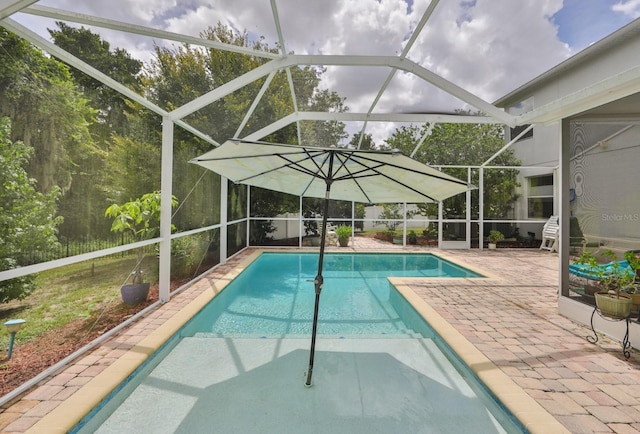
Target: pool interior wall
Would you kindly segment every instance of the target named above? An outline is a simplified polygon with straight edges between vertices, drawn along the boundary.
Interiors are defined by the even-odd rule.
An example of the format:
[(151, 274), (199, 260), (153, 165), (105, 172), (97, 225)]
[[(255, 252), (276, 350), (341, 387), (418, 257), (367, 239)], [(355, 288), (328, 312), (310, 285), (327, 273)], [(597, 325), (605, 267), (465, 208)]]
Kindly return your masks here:
[[(506, 405), (531, 432), (568, 432), (539, 405), (467, 341), (424, 301), (414, 293), (404, 279), (389, 279), (421, 315), (429, 320), (438, 332), (472, 369)], [(99, 397), (100, 390), (106, 390), (105, 394), (128, 375), (124, 365), (131, 364), (133, 360), (121, 360), (128, 359), (144, 360), (142, 353), (147, 353), (154, 348), (159, 348), (177, 329), (178, 324), (184, 324), (244, 268), (260, 254), (262, 250), (256, 249), (237, 268), (222, 278), (211, 282), (210, 288), (205, 290), (194, 300), (180, 312), (158, 327), (157, 333), (146, 338), (130, 351), (130, 356), (121, 358), (104, 372), (96, 377), (34, 426), (31, 432), (51, 432), (52, 427), (61, 432), (69, 430), (72, 426), (66, 425), (68, 421), (78, 420), (74, 414), (83, 414), (84, 409)], [(156, 409), (154, 405), (148, 411), (156, 414)], [(338, 340), (343, 346), (348, 340)], [(367, 341), (364, 345), (370, 345), (371, 341)], [(311, 389), (317, 390), (318, 384)]]

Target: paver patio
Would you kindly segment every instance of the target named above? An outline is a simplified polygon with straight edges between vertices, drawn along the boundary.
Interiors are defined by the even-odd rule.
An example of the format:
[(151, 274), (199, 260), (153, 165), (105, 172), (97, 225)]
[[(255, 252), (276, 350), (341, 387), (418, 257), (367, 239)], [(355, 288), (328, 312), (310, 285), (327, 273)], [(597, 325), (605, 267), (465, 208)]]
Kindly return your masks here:
[[(465, 279), (453, 284), (424, 280), (411, 282), (411, 288), (505, 373), (572, 433), (640, 433), (640, 354), (633, 350), (630, 360), (624, 360), (619, 342), (602, 337), (596, 345), (587, 342), (585, 338), (592, 330), (559, 315), (557, 311), (558, 254), (526, 249), (499, 249), (495, 251), (460, 250), (434, 251), (448, 258), (463, 262), (494, 276), (493, 280)], [(4, 433), (25, 432), (67, 399), (84, 384), (101, 372), (181, 309), (250, 254), (250, 248), (218, 268), (194, 285), (172, 298), (171, 302), (163, 305), (27, 393), (18, 401), (2, 409), (0, 415), (0, 430)], [(355, 250), (363, 251), (381, 249), (381, 245), (374, 239), (356, 238)], [(383, 244), (385, 251), (402, 247)], [(407, 247), (406, 250), (426, 250), (419, 247)]]

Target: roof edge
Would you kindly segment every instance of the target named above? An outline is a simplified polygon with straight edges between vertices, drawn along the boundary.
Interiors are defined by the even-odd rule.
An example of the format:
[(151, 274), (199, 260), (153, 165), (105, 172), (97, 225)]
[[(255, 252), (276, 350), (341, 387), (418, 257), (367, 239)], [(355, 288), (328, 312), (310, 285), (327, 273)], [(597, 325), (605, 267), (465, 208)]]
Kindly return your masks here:
[(640, 18), (637, 18), (626, 25), (598, 41), (592, 44), (574, 55), (505, 95), (493, 102), (493, 105), (504, 108), (511, 102), (517, 102), (521, 100), (524, 95), (528, 93), (530, 89), (535, 87), (554, 77), (559, 75), (566, 71), (575, 67), (592, 56), (595, 56), (608, 50), (612, 47), (619, 45), (627, 38), (635, 33), (640, 33)]

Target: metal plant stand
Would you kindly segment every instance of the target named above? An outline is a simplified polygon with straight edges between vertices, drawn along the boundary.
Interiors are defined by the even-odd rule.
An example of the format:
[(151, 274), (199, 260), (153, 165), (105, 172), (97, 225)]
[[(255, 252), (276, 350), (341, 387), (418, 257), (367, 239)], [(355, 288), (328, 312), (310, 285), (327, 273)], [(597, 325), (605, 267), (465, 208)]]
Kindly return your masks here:
[(625, 321), (626, 325), (626, 329), (625, 334), (622, 341), (622, 351), (625, 358), (629, 359), (631, 354), (629, 350), (631, 346), (629, 339), (629, 328), (630, 318), (631, 314), (623, 318), (613, 318), (602, 314), (599, 309), (595, 307), (592, 313), (590, 322), (591, 324), (591, 328), (593, 332), (593, 336), (586, 336), (587, 341), (593, 344), (597, 343), (599, 339), (594, 326), (594, 317), (596, 313), (602, 318), (608, 321)]

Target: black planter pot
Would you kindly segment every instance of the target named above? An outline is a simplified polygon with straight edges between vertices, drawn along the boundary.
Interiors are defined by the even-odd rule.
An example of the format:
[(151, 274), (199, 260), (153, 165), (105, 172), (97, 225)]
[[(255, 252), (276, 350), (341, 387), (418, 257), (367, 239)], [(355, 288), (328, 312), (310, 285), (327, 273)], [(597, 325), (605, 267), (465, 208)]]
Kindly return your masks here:
[(149, 282), (139, 284), (126, 284), (121, 287), (121, 293), (122, 299), (125, 304), (131, 305), (135, 305), (144, 302), (147, 298), (150, 286)]

